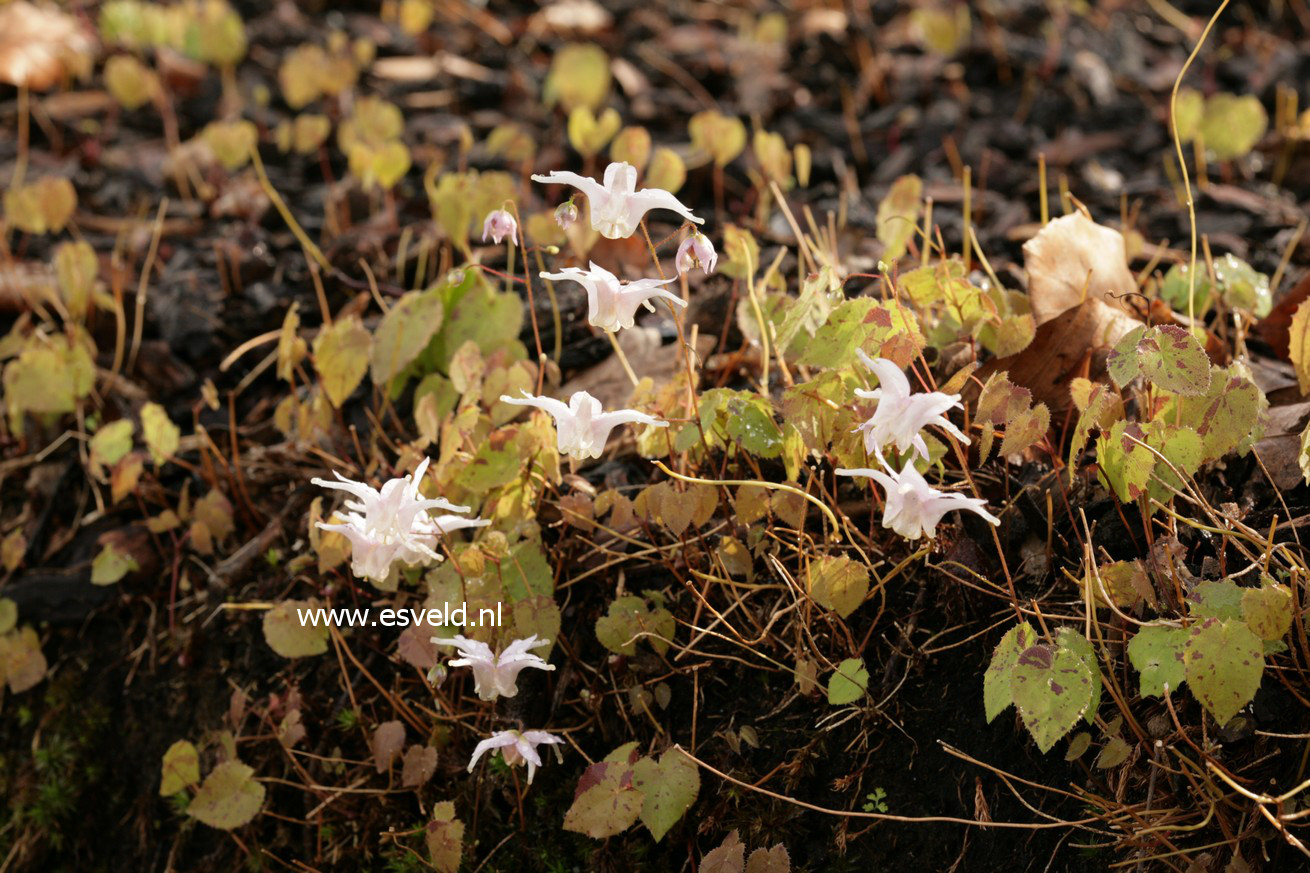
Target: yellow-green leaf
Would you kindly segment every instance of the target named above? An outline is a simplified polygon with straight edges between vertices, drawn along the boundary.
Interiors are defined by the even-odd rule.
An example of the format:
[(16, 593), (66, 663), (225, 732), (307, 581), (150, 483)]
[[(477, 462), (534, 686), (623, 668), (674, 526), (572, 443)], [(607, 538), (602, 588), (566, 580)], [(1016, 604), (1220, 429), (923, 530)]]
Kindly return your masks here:
[(810, 594), (817, 603), (838, 613), (842, 618), (846, 618), (861, 605), (869, 589), (869, 570), (862, 564), (843, 556), (825, 556), (812, 561), (808, 568), (808, 581)]
[(201, 822), (215, 828), (226, 830), (232, 830), (249, 822), (257, 815), (264, 801), (265, 791), (263, 786), (253, 778), (254, 772), (252, 768), (238, 761), (227, 761), (214, 768), (205, 780), (187, 808), (187, 814)]
[(356, 315), (336, 319), (332, 326), (323, 330), (315, 340), (313, 347), (315, 367), (319, 374), (325, 394), (333, 406), (339, 408), (358, 386), (367, 372), (372, 351), (373, 338)]
[(187, 740), (179, 740), (170, 746), (163, 756), (161, 772), (160, 796), (170, 796), (200, 781), (199, 755), (195, 746)]
[(904, 254), (908, 243), (918, 229), (917, 223), (922, 204), (923, 188), (922, 180), (916, 175), (906, 175), (897, 179), (879, 205), (876, 218), (876, 232), (878, 240), (885, 246), (881, 259), (889, 263)]
[(129, 573), (138, 569), (138, 564), (130, 554), (119, 552), (111, 543), (107, 543), (93, 561), (91, 569), (91, 584), (103, 586), (116, 583)]
[(280, 602), (265, 614), (262, 627), (266, 641), (275, 652), (285, 658), (297, 658), (319, 655), (327, 652), (329, 631), (325, 623), (316, 624), (308, 620), (302, 622), (301, 614), (315, 613), (314, 618), (322, 618), (316, 613), (321, 605), (315, 601), (288, 600)]
[(443, 319), (443, 309), (439, 291), (435, 289), (423, 292), (410, 292), (400, 298), (383, 319), (375, 334), (370, 363), (372, 378), (376, 385), (385, 386), (405, 369), (427, 346), (432, 337), (441, 326)]
[(1310, 392), (1310, 298), (1300, 304), (1294, 314), (1289, 328), (1289, 358), (1293, 365), (1298, 379), (1300, 391), (1303, 396)]
[(152, 402), (144, 404), (140, 414), (146, 445), (156, 466), (161, 465), (173, 456), (180, 446), (180, 430), (171, 420), (161, 405)]

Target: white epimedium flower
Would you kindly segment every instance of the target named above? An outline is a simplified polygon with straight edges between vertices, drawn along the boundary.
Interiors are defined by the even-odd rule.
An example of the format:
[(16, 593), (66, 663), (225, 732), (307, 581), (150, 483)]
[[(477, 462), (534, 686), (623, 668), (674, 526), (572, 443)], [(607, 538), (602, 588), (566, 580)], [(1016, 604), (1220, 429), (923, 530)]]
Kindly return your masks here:
[(617, 276), (592, 262), (587, 270), (575, 267), (564, 268), (558, 273), (541, 272), (540, 277), (554, 281), (575, 281), (586, 289), (588, 300), (588, 323), (610, 332), (634, 326), (636, 311), (640, 305), (653, 312), (655, 307), (648, 301), (657, 298), (665, 300), (673, 305), (686, 306), (686, 301), (661, 287), (675, 281), (646, 278), (622, 284)]
[[(886, 493), (882, 525), (910, 540), (916, 540), (925, 535), (934, 539), (936, 526), (947, 512), (962, 510), (974, 512), (992, 524), (999, 525), (1000, 520), (985, 510), (986, 501), (951, 492), (943, 492), (932, 488), (914, 466), (913, 459), (909, 459), (899, 473), (890, 470), (886, 472), (869, 468), (835, 470), (838, 475), (872, 478), (882, 486)], [(879, 461), (886, 467), (886, 461), (879, 455)]]
[[(506, 764), (512, 766), (520, 765), (526, 762), (528, 770), (528, 785), (532, 783), (536, 768), (543, 765), (537, 747), (541, 745), (556, 745), (562, 743), (563, 739), (547, 732), (538, 730), (526, 731), (508, 730), (499, 732), (478, 743), (470, 760), (468, 772), (472, 772), (477, 762), (483, 754), (494, 749), (500, 749)], [(562, 761), (562, 754), (555, 749), (557, 761)]]
[(357, 499), (345, 501), (342, 523), (318, 522), (319, 529), (342, 533), (351, 543), (352, 572), (359, 577), (371, 580), (381, 585), (386, 583), (396, 563), (412, 566), (426, 561), (442, 561), (435, 549), (438, 536), (460, 529), (490, 525), (488, 520), (462, 518), (457, 515), (431, 515), (429, 510), (439, 509), (454, 513), (467, 513), (470, 507), (454, 505), (442, 499), (423, 499), (419, 493), (419, 485), (430, 463), (430, 458), (424, 458), (413, 474), (387, 481), (380, 490), (334, 473), (340, 481), (335, 482), (317, 478), (312, 479), (313, 484), (346, 492)]
[(558, 451), (577, 459), (600, 458), (612, 429), (622, 424), (639, 423), (657, 427), (668, 427), (669, 423), (635, 410), (628, 409), (605, 413), (600, 401), (585, 391), (573, 393), (567, 406), (560, 400), (543, 396), (533, 396), (523, 390), (523, 397), (518, 399), (503, 394), (499, 400), (510, 404), (536, 407), (548, 413), (556, 420)]
[(857, 389), (855, 393), (859, 398), (879, 401), (871, 417), (857, 428), (856, 432), (863, 432), (866, 451), (876, 453), (888, 445), (894, 445), (899, 453), (904, 453), (913, 447), (923, 459), (929, 457), (928, 447), (920, 432), (927, 425), (937, 425), (967, 445), (970, 439), (945, 417), (944, 413), (954, 408), (961, 408), (960, 395), (931, 392), (912, 394), (910, 384), (902, 369), (890, 360), (871, 357), (857, 348), (858, 358), (878, 377), (879, 386), (872, 390)]
[(592, 228), (609, 239), (625, 239), (633, 234), (647, 212), (653, 209), (666, 209), (677, 213), (687, 220), (699, 224), (704, 220), (696, 216), (671, 193), (661, 189), (644, 189), (636, 192), (637, 168), (623, 162), (615, 162), (606, 168), (603, 178), (603, 185), (590, 178), (572, 172), (556, 171), (542, 175), (532, 175), (533, 180), (549, 184), (564, 184), (576, 188), (588, 197)]
[(717, 261), (717, 254), (709, 238), (694, 229), (683, 241), (680, 245), (675, 258), (675, 264), (679, 275), (684, 275), (697, 266), (706, 274), (713, 272)]
[(552, 671), (556, 668), (529, 650), (550, 645), (550, 640), (538, 640), (535, 634), (527, 638), (514, 641), (500, 652), (495, 654), (488, 644), (459, 635), (449, 639), (432, 637), (431, 643), (456, 647), (461, 658), (447, 662), (450, 667), (468, 666), (472, 668), (476, 692), (482, 700), (493, 700), (499, 697), (513, 698), (518, 693), (517, 678), (522, 669), (533, 668)]
[(489, 236), (495, 244), (499, 245), (504, 238), (508, 237), (513, 245), (517, 232), (517, 222), (511, 213), (503, 209), (498, 209), (488, 214), (484, 222), (482, 241), (486, 242)]

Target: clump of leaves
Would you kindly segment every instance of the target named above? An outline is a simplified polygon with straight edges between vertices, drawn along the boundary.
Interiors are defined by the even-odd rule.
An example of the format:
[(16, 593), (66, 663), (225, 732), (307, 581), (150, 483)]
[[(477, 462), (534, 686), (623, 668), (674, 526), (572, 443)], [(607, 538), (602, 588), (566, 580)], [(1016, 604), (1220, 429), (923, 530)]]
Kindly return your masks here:
[(19, 230), (36, 235), (61, 232), (72, 217), (77, 205), (77, 196), (73, 184), (66, 178), (46, 176), (20, 186), (6, 190), (4, 196), (5, 222)]
[(588, 767), (578, 784), (572, 804), (565, 814), (564, 828), (597, 839), (613, 836), (627, 829), (639, 819), (657, 842), (678, 822), (696, 799), (700, 786), (699, 767), (678, 748), (670, 748), (658, 758), (640, 756), (635, 741), (617, 748), (599, 762)]

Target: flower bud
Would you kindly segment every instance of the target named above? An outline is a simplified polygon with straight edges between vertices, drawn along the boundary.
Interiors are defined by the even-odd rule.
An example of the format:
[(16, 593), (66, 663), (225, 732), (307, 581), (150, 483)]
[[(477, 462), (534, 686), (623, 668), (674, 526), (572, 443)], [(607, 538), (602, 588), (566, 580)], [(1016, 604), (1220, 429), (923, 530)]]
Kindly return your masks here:
[(567, 231), (569, 227), (578, 221), (579, 217), (579, 211), (572, 198), (558, 206), (554, 212), (554, 216), (555, 220), (560, 227)]
[(504, 238), (508, 236), (513, 244), (517, 231), (517, 224), (513, 216), (503, 208), (492, 212), (488, 215), (484, 223), (482, 241), (486, 242), (489, 236), (495, 244), (500, 244)]
[(697, 231), (694, 231), (683, 240), (674, 259), (679, 275), (684, 275), (698, 265), (704, 273), (709, 273), (714, 271), (717, 260), (717, 255), (713, 246), (706, 236)]

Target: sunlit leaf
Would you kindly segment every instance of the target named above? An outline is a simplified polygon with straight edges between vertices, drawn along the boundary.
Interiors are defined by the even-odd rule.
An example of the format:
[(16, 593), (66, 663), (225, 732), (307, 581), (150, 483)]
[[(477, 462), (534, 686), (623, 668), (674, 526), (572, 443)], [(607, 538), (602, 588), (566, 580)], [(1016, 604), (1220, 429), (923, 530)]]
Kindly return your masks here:
[(159, 795), (165, 797), (175, 794), (200, 781), (199, 753), (193, 744), (186, 740), (178, 740), (170, 746), (163, 756), (161, 768), (161, 780)]
[(48, 668), (48, 663), (40, 647), (40, 641), (35, 630), (28, 625), (0, 636), (0, 671), (12, 692), (19, 693), (33, 688), (44, 679)]
[(1054, 648), (1043, 643), (1030, 647), (1022, 652), (1011, 672), (1011, 684), (1013, 699), (1025, 725), (1041, 752), (1045, 753), (1085, 715), (1092, 701), (1093, 685), (1090, 667), (1077, 652), (1065, 647)]
[(639, 817), (657, 843), (680, 820), (696, 799), (700, 786), (699, 767), (678, 748), (670, 748), (656, 761), (653, 757), (638, 759), (633, 770), (633, 785), (644, 797)]
[(1195, 337), (1177, 325), (1163, 325), (1150, 328), (1142, 335), (1137, 346), (1138, 363), (1142, 374), (1155, 385), (1183, 396), (1197, 396), (1205, 393), (1210, 383), (1210, 363), (1207, 355)]
[(646, 187), (665, 190), (676, 194), (684, 185), (687, 173), (685, 163), (678, 153), (669, 148), (661, 146), (655, 149), (647, 167), (645, 179)]
[(158, 87), (157, 77), (134, 56), (125, 54), (113, 55), (106, 61), (103, 72), (106, 88), (114, 99), (125, 109), (129, 111), (138, 109), (152, 99)]
[(1268, 126), (1268, 116), (1260, 99), (1254, 95), (1239, 96), (1225, 93), (1212, 94), (1206, 101), (1198, 132), (1206, 148), (1216, 160), (1231, 160), (1248, 154), (1262, 138)]
[(321, 605), (315, 601), (288, 600), (280, 602), (264, 614), (262, 627), (266, 642), (278, 654), (286, 658), (298, 658), (322, 654), (327, 651), (329, 631), (326, 625), (301, 620), (301, 611), (306, 613), (317, 612)]
[(238, 761), (228, 761), (218, 765), (207, 777), (186, 809), (188, 815), (209, 826), (225, 830), (232, 830), (251, 821), (258, 813), (263, 804), (265, 793), (264, 786), (255, 780), (253, 769)]
[(990, 722), (1013, 702), (1012, 675), (1021, 653), (1036, 643), (1036, 632), (1026, 621), (1010, 629), (1002, 638), (995, 649), (988, 667), (984, 674), (984, 705), (986, 720)]
[(693, 147), (708, 155), (717, 166), (724, 167), (742, 153), (747, 143), (747, 131), (743, 122), (735, 116), (725, 116), (715, 110), (704, 110), (693, 115), (688, 123), (688, 131)]
[(200, 136), (209, 147), (220, 164), (228, 171), (233, 171), (245, 165), (250, 159), (250, 154), (257, 144), (258, 138), (258, 130), (253, 123), (245, 120), (226, 122), (219, 121), (208, 123)]
[(845, 619), (861, 605), (869, 589), (869, 571), (864, 565), (843, 556), (825, 556), (812, 561), (807, 568), (807, 581), (810, 594), (818, 604), (836, 612)]
[(144, 405), (140, 413), (142, 427), (145, 443), (156, 466), (162, 465), (176, 453), (180, 445), (180, 430), (171, 420), (163, 407), (150, 401)]
[(62, 242), (56, 249), (53, 261), (60, 293), (70, 315), (76, 320), (80, 320), (86, 315), (92, 299), (98, 272), (98, 258), (94, 250), (86, 241)]
[(829, 705), (844, 705), (852, 703), (862, 698), (868, 688), (869, 674), (863, 660), (859, 658), (848, 658), (839, 663), (836, 670), (829, 678), (827, 698)]
[(1301, 396), (1310, 393), (1310, 299), (1306, 299), (1298, 306), (1292, 318), (1289, 330), (1289, 359), (1293, 365), (1298, 380)]
[(611, 88), (611, 76), (608, 58), (603, 49), (594, 44), (574, 43), (562, 47), (554, 57), (542, 90), (543, 101), (548, 108), (558, 103), (567, 113), (582, 105), (594, 111), (604, 104)]
[(383, 318), (375, 332), (370, 361), (372, 379), (376, 385), (385, 386), (405, 369), (427, 346), (432, 337), (442, 325), (443, 311), (440, 292), (434, 289), (423, 292), (409, 292), (397, 301)]
[(601, 839), (620, 833), (632, 825), (640, 815), (645, 801), (644, 794), (634, 786), (634, 772), (631, 763), (607, 760), (588, 766), (579, 781), (572, 804), (565, 814), (563, 825), (565, 830)]
[(1186, 679), (1193, 693), (1219, 725), (1223, 725), (1230, 721), (1254, 696), (1259, 687), (1264, 668), (1263, 645), (1260, 638), (1242, 621), (1211, 618), (1189, 629), (1183, 654), (1186, 667)]
[(131, 554), (119, 552), (112, 543), (107, 543), (92, 562), (90, 582), (95, 585), (110, 585), (116, 583), (129, 573), (137, 570), (139, 566)]
[(617, 134), (610, 146), (611, 161), (628, 163), (640, 171), (644, 170), (650, 159), (652, 143), (650, 133), (644, 126), (628, 126)]
[(643, 598), (630, 595), (618, 598), (612, 602), (606, 615), (598, 620), (595, 627), (598, 640), (611, 652), (630, 656), (636, 654), (636, 643), (644, 639), (660, 654), (667, 650), (676, 630), (676, 623), (671, 613), (663, 607), (651, 608)]
[(337, 320), (318, 335), (313, 346), (315, 367), (320, 376), (325, 394), (333, 406), (339, 408), (358, 386), (369, 369), (373, 338), (357, 316), (352, 315)]
[(588, 106), (580, 105), (571, 111), (568, 119), (567, 130), (570, 143), (584, 158), (589, 158), (599, 153), (618, 132), (622, 124), (621, 117), (615, 108), (607, 108), (597, 117)]
[(1266, 640), (1278, 640), (1284, 637), (1290, 629), (1294, 612), (1291, 591), (1285, 586), (1267, 580), (1263, 587), (1245, 589), (1242, 596), (1242, 615), (1249, 628), (1260, 638)]
[(922, 205), (923, 182), (917, 175), (906, 175), (897, 179), (879, 205), (876, 220), (876, 232), (878, 240), (884, 244), (882, 259), (889, 263), (904, 254), (907, 244), (919, 228), (917, 224)]

